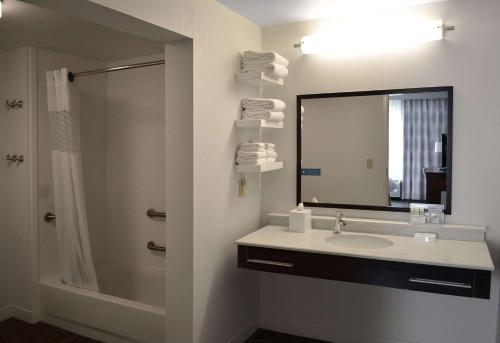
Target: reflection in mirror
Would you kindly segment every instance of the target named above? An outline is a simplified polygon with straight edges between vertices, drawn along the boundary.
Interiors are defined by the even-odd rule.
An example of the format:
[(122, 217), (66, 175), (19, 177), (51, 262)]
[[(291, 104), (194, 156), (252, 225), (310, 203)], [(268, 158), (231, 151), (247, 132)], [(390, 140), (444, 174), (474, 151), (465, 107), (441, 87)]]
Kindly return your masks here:
[(432, 88), (362, 92), (298, 95), (298, 103), (302, 113), (298, 115), (298, 162), (298, 202), (304, 202), (310, 206), (402, 211), (408, 211), (411, 203), (442, 204), (448, 214), (451, 210), (451, 145), (452, 87), (436, 87)]

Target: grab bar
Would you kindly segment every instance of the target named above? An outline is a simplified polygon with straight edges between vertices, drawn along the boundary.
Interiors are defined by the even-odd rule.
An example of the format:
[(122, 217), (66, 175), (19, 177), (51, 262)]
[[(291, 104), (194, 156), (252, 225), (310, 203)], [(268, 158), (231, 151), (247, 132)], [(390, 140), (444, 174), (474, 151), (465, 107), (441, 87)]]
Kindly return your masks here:
[(150, 209), (147, 209), (146, 213), (149, 218), (166, 218), (166, 214), (167, 213), (158, 211), (153, 208), (148, 208)]
[(45, 222), (51, 222), (55, 220), (56, 218), (55, 214), (51, 213), (52, 212), (49, 212), (45, 213), (45, 214), (43, 218)]
[(147, 247), (149, 250), (156, 251), (160, 251), (164, 252), (166, 251), (166, 247), (164, 246), (160, 246), (156, 245), (154, 241), (150, 241), (147, 243)]

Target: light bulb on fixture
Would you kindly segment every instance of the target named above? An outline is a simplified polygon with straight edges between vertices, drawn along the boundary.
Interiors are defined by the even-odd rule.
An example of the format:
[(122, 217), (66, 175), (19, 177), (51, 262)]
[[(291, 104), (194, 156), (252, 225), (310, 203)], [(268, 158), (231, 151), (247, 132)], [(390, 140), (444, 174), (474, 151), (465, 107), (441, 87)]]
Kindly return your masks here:
[(301, 42), (294, 47), (300, 47), (304, 54), (312, 54), (319, 53), (339, 55), (354, 55), (369, 54), (384, 51), (396, 50), (402, 48), (414, 46), (423, 42), (429, 41), (442, 40), (446, 31), (454, 30), (454, 26), (445, 26), (442, 19), (434, 20), (410, 19), (395, 18), (397, 19), (384, 18), (375, 20), (361, 20), (338, 23), (330, 26), (327, 30), (317, 34), (302, 37)]
[(0, 0), (0, 18), (2, 18), (3, 8), (3, 2), (4, 1)]

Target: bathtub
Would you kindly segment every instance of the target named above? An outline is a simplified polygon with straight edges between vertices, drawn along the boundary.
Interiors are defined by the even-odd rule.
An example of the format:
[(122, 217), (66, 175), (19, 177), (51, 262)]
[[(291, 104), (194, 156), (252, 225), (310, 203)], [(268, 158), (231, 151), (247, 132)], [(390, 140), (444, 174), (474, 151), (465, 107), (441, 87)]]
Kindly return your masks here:
[(132, 342), (153, 343), (165, 341), (165, 275), (164, 271), (153, 269), (142, 269), (114, 264), (97, 265), (98, 276), (101, 292), (99, 293), (67, 286), (60, 282), (59, 278), (45, 278), (40, 281), (40, 298), (41, 320), (49, 323), (92, 338), (112, 343), (128, 343)]

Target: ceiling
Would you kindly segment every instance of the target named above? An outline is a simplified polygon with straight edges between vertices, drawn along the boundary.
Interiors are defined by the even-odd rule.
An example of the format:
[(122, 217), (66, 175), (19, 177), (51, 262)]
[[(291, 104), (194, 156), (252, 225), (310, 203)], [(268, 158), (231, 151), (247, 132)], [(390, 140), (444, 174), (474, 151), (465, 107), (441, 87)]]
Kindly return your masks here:
[(68, 17), (40, 7), (14, 0), (3, 0), (3, 15), (0, 19), (0, 50), (6, 51), (23, 46), (33, 46), (67, 53), (103, 61), (111, 61), (159, 53), (164, 52), (164, 43), (155, 42), (120, 31), (110, 29), (100, 25), (74, 18)]
[(447, 1), (449, 0), (217, 0), (220, 2), (256, 23), (262, 26), (270, 26), (293, 22), (310, 20), (329, 17), (348, 13), (357, 12), (362, 8), (366, 11), (378, 9), (396, 8), (405, 7), (435, 2)]

